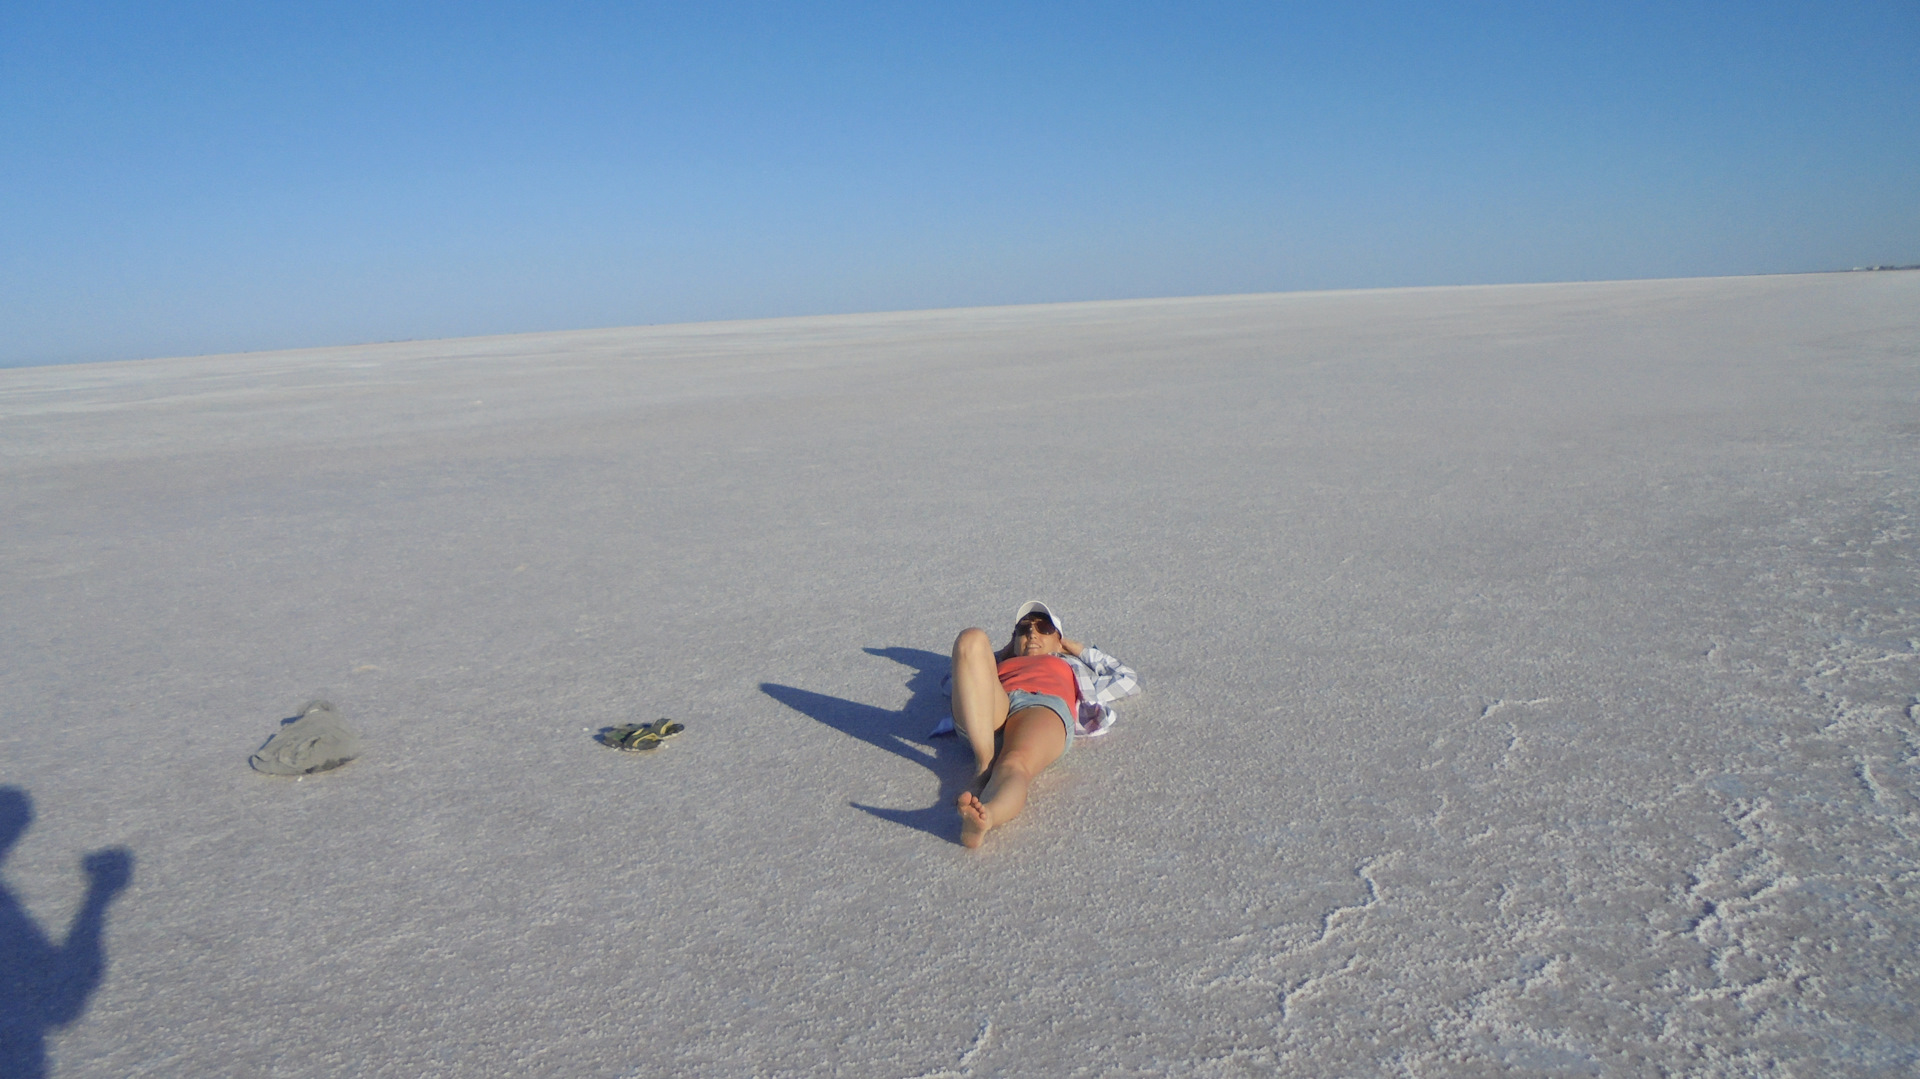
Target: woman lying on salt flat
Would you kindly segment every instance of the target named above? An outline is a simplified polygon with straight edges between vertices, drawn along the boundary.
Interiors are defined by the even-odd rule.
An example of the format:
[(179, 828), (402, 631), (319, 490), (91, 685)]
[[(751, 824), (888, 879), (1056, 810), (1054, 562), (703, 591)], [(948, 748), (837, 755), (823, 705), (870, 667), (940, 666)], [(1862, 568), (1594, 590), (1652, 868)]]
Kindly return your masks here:
[[(969, 741), (976, 761), (973, 787), (959, 795), (958, 804), (964, 846), (977, 848), (990, 830), (1021, 814), (1032, 779), (1067, 752), (1076, 736), (1098, 736), (1114, 723), (1111, 702), (1140, 692), (1136, 672), (1096, 648), (1065, 638), (1060, 621), (1044, 603), (1032, 600), (1019, 608), (1011, 641), (996, 653), (986, 632), (976, 627), (963, 631), (954, 643), (952, 673), (952, 716), (958, 732)], [(996, 755), (995, 734), (1005, 732)]]

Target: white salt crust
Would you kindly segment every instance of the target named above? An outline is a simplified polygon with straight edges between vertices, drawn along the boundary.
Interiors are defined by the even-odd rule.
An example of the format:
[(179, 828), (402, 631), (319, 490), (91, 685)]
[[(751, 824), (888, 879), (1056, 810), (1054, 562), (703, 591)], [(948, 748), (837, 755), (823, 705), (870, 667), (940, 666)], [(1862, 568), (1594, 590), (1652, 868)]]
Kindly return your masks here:
[[(132, 852), (132, 884), (106, 907), (103, 976), (77, 1020), (47, 1036), (54, 1076), (1884, 1075), (1920, 1065), (1919, 738), (1913, 713), (1920, 673), (1920, 272), (1227, 297), (678, 326), (0, 371), (0, 781), (31, 798), (34, 820), (0, 870), (19, 911), (0, 952), (60, 938), (86, 892), (79, 859), (105, 847)], [(1035, 595), (1142, 675), (1146, 692), (1041, 781), (1027, 815), (966, 852), (946, 802), (969, 767), (963, 745), (926, 739), (951, 638)], [(322, 693), (366, 739), (360, 760), (298, 781), (255, 774), (246, 761), (278, 720)], [(654, 754), (608, 752), (591, 732), (668, 715), (689, 729)]]

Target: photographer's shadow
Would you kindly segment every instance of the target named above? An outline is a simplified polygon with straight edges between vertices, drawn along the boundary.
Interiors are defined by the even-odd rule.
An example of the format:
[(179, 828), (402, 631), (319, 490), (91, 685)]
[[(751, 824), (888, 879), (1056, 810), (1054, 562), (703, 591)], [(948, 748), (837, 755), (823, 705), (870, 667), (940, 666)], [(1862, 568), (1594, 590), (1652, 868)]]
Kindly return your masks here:
[(958, 843), (960, 832), (954, 801), (973, 779), (972, 751), (965, 740), (952, 736), (932, 737), (927, 733), (948, 714), (949, 702), (942, 683), (951, 666), (950, 656), (919, 649), (892, 647), (863, 649), (866, 653), (901, 663), (914, 671), (906, 683), (911, 695), (904, 708), (896, 711), (774, 683), (762, 683), (760, 688), (772, 698), (828, 726), (874, 746), (928, 767), (940, 780), (940, 792), (933, 805), (922, 809), (895, 809), (850, 802), (852, 806), (869, 814)]
[[(87, 854), (80, 863), (89, 880), (87, 892), (61, 943), (55, 944), (10, 891), (0, 884), (0, 1076), (39, 1079), (47, 1074), (47, 1034), (77, 1021), (105, 975), (106, 959), (102, 939), (107, 907), (132, 879), (133, 855), (124, 848), (109, 848)], [(15, 786), (0, 786), (0, 865), (32, 821), (32, 804), (27, 792)]]

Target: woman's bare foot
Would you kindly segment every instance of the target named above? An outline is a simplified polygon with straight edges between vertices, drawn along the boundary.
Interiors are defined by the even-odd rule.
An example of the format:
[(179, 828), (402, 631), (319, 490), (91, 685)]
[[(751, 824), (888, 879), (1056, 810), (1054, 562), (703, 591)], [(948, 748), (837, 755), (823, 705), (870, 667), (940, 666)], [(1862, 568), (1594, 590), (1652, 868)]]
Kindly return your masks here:
[(970, 790), (959, 794), (957, 806), (961, 822), (961, 840), (964, 846), (971, 849), (980, 847), (987, 833), (993, 826), (988, 814), (986, 805)]

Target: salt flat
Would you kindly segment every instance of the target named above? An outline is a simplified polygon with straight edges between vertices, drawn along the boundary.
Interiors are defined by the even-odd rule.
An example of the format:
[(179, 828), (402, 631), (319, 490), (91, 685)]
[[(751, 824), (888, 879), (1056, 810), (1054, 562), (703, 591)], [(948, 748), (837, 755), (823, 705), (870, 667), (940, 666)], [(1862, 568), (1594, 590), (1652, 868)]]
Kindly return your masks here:
[[(3, 1066), (27, 1067), (43, 1028), (55, 1076), (1886, 1075), (1920, 1067), (1920, 737), (1914, 716), (1920, 681), (1920, 272), (1222, 297), (676, 326), (0, 371), (0, 779), (34, 818), (2, 866), (0, 961), (51, 968), (86, 996), (86, 949), (49, 953), (84, 900), (88, 852), (129, 851), (132, 882), (103, 908), (105, 975), (65, 1028), (15, 979)], [(1141, 674), (1147, 690), (1043, 779), (1027, 815), (967, 852), (947, 804), (968, 769), (964, 745), (928, 737), (953, 635), (1036, 596)], [(290, 782), (245, 766), (275, 724), (322, 690), (366, 738), (367, 756), (338, 771)], [(591, 730), (666, 714), (690, 730), (653, 755), (598, 747)]]

